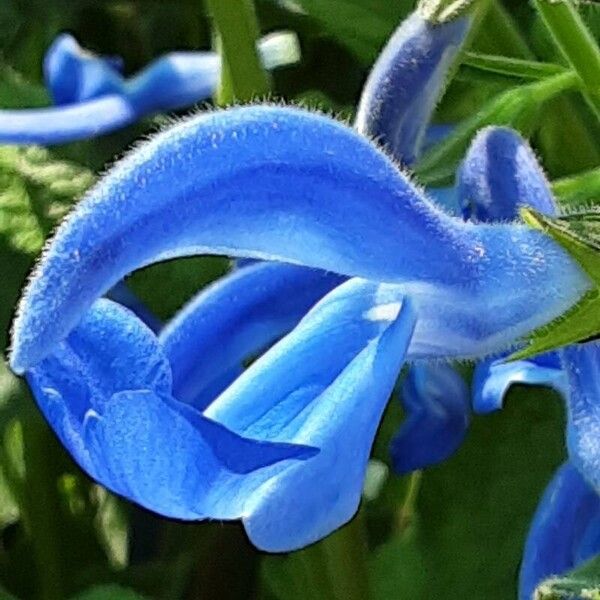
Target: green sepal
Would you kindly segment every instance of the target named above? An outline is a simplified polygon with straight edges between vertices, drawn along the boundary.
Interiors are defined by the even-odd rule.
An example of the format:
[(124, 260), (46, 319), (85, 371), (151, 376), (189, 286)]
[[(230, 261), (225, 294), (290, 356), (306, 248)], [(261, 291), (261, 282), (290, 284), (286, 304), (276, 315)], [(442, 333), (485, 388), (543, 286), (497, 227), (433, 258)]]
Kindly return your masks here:
[(535, 600), (600, 600), (600, 557), (595, 557), (562, 577), (548, 579), (539, 585), (536, 590), (534, 596)]
[(595, 287), (582, 297), (578, 303), (560, 317), (530, 334), (527, 346), (509, 357), (510, 360), (522, 359), (566, 345), (583, 341), (597, 336), (600, 332), (600, 210), (596, 208), (585, 212), (553, 218), (544, 215), (530, 208), (521, 208), (521, 215), (527, 224), (546, 233), (567, 250), (591, 279)]
[(436, 24), (440, 24), (454, 20), (472, 8), (477, 2), (477, 0), (421, 0), (418, 5), (417, 9), (423, 17), (430, 22)]

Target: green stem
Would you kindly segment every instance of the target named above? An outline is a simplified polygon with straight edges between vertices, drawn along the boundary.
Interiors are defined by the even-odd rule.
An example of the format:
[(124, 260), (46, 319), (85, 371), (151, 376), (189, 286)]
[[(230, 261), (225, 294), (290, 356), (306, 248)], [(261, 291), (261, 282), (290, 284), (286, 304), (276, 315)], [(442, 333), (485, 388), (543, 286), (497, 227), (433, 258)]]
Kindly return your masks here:
[(529, 84), (530, 97), (533, 102), (542, 103), (563, 92), (575, 88), (578, 82), (577, 76), (574, 72), (566, 71), (566, 72), (555, 75), (539, 81), (535, 83)]
[(581, 80), (584, 94), (590, 105), (600, 118), (600, 49), (575, 7), (570, 0), (534, 0), (535, 4), (554, 40), (566, 58)]
[(268, 93), (270, 86), (270, 80), (268, 74), (263, 67), (260, 60), (257, 45), (260, 33), (252, 0), (206, 0), (206, 4), (214, 20), (215, 27), (219, 37), (219, 42), (222, 58), (222, 68), (221, 81), (215, 100), (220, 105), (230, 104), (235, 101), (245, 102)]
[(50, 465), (48, 448), (52, 446), (53, 441), (47, 426), (32, 405), (23, 421), (23, 440), (26, 480), (23, 515), (33, 546), (40, 588), (38, 597), (42, 600), (61, 600), (65, 597), (63, 587), (60, 544), (60, 531), (58, 526), (60, 511), (55, 469)]
[(422, 476), (421, 471), (415, 471), (410, 476), (407, 492), (403, 503), (398, 513), (398, 529), (399, 533), (403, 533), (407, 531), (414, 522), (416, 511), (416, 504), (421, 484)]

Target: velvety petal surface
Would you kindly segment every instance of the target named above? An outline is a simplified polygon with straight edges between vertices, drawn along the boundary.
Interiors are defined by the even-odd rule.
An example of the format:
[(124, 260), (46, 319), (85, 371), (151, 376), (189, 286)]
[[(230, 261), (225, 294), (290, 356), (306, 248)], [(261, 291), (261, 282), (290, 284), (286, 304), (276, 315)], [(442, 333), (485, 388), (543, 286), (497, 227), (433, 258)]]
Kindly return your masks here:
[(416, 335), (418, 353), (452, 355), (488, 353), (565, 311), (589, 286), (588, 280), (560, 247), (543, 234), (518, 225), (473, 225), (452, 218), (430, 205), (383, 154), (349, 128), (326, 117), (291, 108), (255, 106), (197, 116), (162, 133), (118, 163), (81, 202), (56, 233), (26, 291), (15, 323), (11, 364), (19, 372), (46, 356), (54, 344), (65, 337), (91, 303), (130, 271), (159, 260), (198, 253), (212, 253), (278, 260), (376, 280), (403, 283), (420, 317)]
[(531, 600), (536, 586), (548, 577), (562, 574), (600, 551), (600, 543), (589, 543), (599, 541), (600, 527), (600, 497), (582, 477), (572, 464), (566, 463), (557, 472), (545, 491), (533, 519), (527, 539), (519, 579), (519, 600)]
[(39, 407), (65, 446), (85, 470), (95, 477), (99, 476), (92, 463), (82, 438), (83, 425), (87, 415), (91, 412), (101, 412), (107, 400), (115, 393), (125, 389), (146, 389), (161, 393), (169, 393), (171, 388), (171, 369), (154, 335), (126, 309), (111, 301), (100, 299), (85, 313), (78, 327), (72, 331), (66, 340), (57, 345), (50, 356), (27, 372), (27, 379)]
[(252, 542), (265, 551), (286, 551), (301, 547), (323, 537), (350, 519), (358, 508), (368, 458), (380, 419), (399, 372), (414, 324), (415, 316), (407, 303), (397, 302), (382, 309), (374, 306), (378, 284), (353, 279), (337, 288), (316, 305), (294, 330), (260, 358), (204, 412), (207, 416), (243, 436), (319, 447), (319, 454), (305, 463), (304, 468), (293, 468), (278, 475), (265, 484), (246, 506), (245, 525)]
[(162, 331), (160, 340), (173, 368), (175, 397), (198, 407), (215, 398), (239, 373), (244, 360), (252, 358), (294, 327), (313, 305), (344, 280), (337, 275), (286, 264), (274, 263), (262, 263), (244, 267), (226, 276), (198, 294)]
[(356, 127), (360, 132), (377, 140), (397, 159), (405, 164), (410, 164), (419, 153), (428, 123), (446, 81), (447, 74), (465, 39), (471, 22), (470, 17), (459, 18), (440, 25), (431, 24), (416, 11), (403, 21), (379, 56), (370, 74), (363, 91), (356, 118)]
[(402, 386), (401, 399), (406, 418), (392, 441), (390, 449), (394, 471), (404, 474), (442, 462), (451, 456), (463, 441), (469, 424), (469, 393), (463, 379), (450, 365), (431, 363), (412, 365)]
[(555, 214), (556, 207), (549, 184), (529, 144), (514, 130), (501, 127), (488, 127), (479, 132), (472, 143), (458, 173), (458, 194), (466, 218), (481, 221), (503, 221), (516, 219), (520, 206), (530, 206), (545, 214)]
[(566, 376), (556, 353), (548, 353), (530, 359), (506, 362), (502, 359), (486, 359), (477, 364), (474, 372), (472, 385), (473, 405), (475, 412), (485, 414), (501, 409), (503, 405), (504, 398), (513, 384), (536, 385), (551, 387), (564, 396), (568, 393)]
[(568, 391), (567, 397), (567, 444), (570, 460), (579, 470), (596, 491), (600, 491), (600, 342), (595, 342), (568, 346), (560, 351), (561, 361), (567, 377)]

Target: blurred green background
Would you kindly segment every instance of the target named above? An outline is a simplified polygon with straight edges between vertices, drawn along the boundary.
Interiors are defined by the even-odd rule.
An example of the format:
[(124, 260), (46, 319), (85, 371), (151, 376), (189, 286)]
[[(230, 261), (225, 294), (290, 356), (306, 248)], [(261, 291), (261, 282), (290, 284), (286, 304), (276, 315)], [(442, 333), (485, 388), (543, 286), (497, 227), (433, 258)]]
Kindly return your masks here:
[[(563, 409), (558, 396), (540, 389), (515, 388), (509, 395), (505, 411), (488, 417), (475, 417), (466, 442), (451, 460), (414, 478), (398, 478), (389, 472), (387, 446), (402, 417), (397, 398), (392, 401), (379, 434), (360, 514), (351, 524), (319, 544), (286, 556), (267, 556), (252, 549), (237, 523), (180, 523), (163, 519), (114, 497), (88, 479), (67, 456), (37, 412), (24, 384), (0, 364), (0, 598), (105, 598), (313, 600), (393, 599), (504, 600), (516, 597), (516, 577), (526, 530), (541, 492), (556, 467), (565, 459)], [(83, 47), (98, 53), (123, 56), (127, 72), (134, 72), (164, 52), (180, 49), (209, 49), (214, 36), (211, 21), (201, 0), (2, 0), (0, 7), (0, 107), (42, 106), (50, 103), (41, 82), (42, 56), (58, 32), (71, 31)], [(274, 73), (271, 97), (318, 108), (350, 119), (370, 66), (391, 32), (414, 6), (411, 0), (258, 0), (256, 7), (261, 32), (291, 29), (301, 38), (302, 62)], [(0, 345), (6, 350), (9, 326), (20, 290), (48, 232), (99, 172), (141, 135), (156, 130), (165, 120), (159, 116), (100, 139), (45, 150), (0, 147)], [(574, 174), (600, 165), (599, 125), (578, 95), (565, 93), (540, 106), (524, 125), (552, 180)], [(481, 52), (541, 60), (561, 61), (533, 8), (522, 0), (495, 2), (471, 47)], [(136, 272), (127, 282), (158, 316), (166, 319), (199, 289), (229, 269), (227, 260), (209, 257), (173, 261)], [(523, 81), (462, 66), (434, 115), (438, 123), (456, 123), (470, 116), (502, 92), (523, 85)], [(592, 4), (583, 8), (584, 16), (595, 36), (600, 29), (600, 10)]]

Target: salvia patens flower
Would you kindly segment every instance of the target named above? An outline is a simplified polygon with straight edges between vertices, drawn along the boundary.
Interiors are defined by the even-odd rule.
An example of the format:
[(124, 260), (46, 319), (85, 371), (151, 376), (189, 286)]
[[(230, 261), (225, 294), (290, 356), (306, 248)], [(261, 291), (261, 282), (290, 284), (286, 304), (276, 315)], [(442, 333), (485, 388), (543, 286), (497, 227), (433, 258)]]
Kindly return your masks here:
[[(306, 544), (345, 522), (357, 507), (365, 464), (381, 412), (405, 357), (471, 356), (497, 350), (571, 306), (588, 287), (586, 278), (566, 254), (546, 236), (517, 224), (469, 224), (438, 211), (377, 148), (352, 130), (325, 117), (294, 109), (263, 106), (234, 109), (194, 118), (164, 132), (125, 158), (94, 187), (60, 228), (45, 253), (23, 297), (14, 328), (11, 365), (18, 372), (28, 371), (38, 401), (57, 430), (79, 431), (68, 446), (85, 469), (115, 491), (161, 513), (183, 517), (244, 518), (252, 541), (265, 549), (283, 550)], [(292, 333), (270, 349), (201, 413), (175, 397), (165, 364), (176, 373), (178, 361), (159, 360), (161, 368), (143, 369), (166, 349), (131, 313), (96, 300), (131, 270), (164, 258), (206, 252), (284, 261), (355, 277), (326, 296)], [(188, 460), (201, 467), (209, 459), (226, 468), (214, 451), (232, 448), (238, 443), (301, 445), (303, 461), (270, 477), (255, 462), (236, 487), (219, 471), (214, 477), (198, 469), (198, 484), (192, 484)], [(168, 443), (166, 439), (185, 439), (165, 426), (166, 416), (158, 417), (166, 398), (189, 432), (190, 447)], [(198, 486), (210, 479), (210, 492), (244, 504), (213, 510)], [(208, 443), (194, 423), (207, 418), (224, 437)], [(104, 363), (99, 365), (102, 345), (116, 339), (116, 329), (136, 339), (111, 346)], [(349, 460), (344, 440), (355, 426), (353, 460)], [(188, 337), (181, 336), (193, 360), (210, 356), (194, 352)], [(100, 330), (84, 325), (91, 309)], [(126, 378), (120, 380), (116, 364), (127, 364)], [(111, 335), (99, 327), (108, 320), (111, 313)], [(314, 413), (328, 415), (317, 423), (307, 418)], [(58, 403), (70, 416), (49, 411)], [(75, 394), (82, 400), (82, 406), (69, 406)], [(96, 401), (94, 391), (105, 393), (106, 400)], [(262, 504), (263, 492), (276, 504)], [(320, 450), (309, 459), (306, 447)], [(144, 460), (165, 470), (154, 472)], [(194, 505), (184, 494), (193, 489)]]
[[(119, 58), (95, 56), (81, 48), (70, 34), (61, 34), (51, 46), (44, 60), (44, 73), (47, 87), (56, 105), (52, 107), (35, 109), (0, 110), (0, 143), (36, 144), (59, 144), (101, 135), (116, 130), (152, 114), (186, 108), (210, 97), (219, 81), (221, 62), (216, 52), (174, 52), (157, 59), (137, 74), (129, 78), (123, 76)], [(277, 32), (263, 38), (259, 43), (258, 49), (264, 66), (269, 69), (299, 61), (298, 39), (292, 32)]]
[[(14, 325), (11, 365), (16, 372), (25, 372), (42, 411), (82, 468), (110, 489), (159, 513), (180, 518), (242, 519), (252, 542), (266, 550), (290, 550), (317, 540), (348, 520), (357, 508), (370, 449), (383, 410), (404, 360), (471, 357), (503, 350), (522, 335), (562, 313), (579, 299), (590, 285), (580, 268), (549, 238), (518, 223), (472, 223), (453, 217), (436, 207), (368, 137), (329, 118), (294, 108), (254, 106), (195, 116), (163, 132), (125, 157), (86, 195), (50, 242), (23, 296)], [(132, 270), (164, 259), (204, 253), (271, 261), (245, 266), (197, 298), (157, 336), (130, 311), (100, 297)], [(272, 343), (300, 320), (299, 324), (242, 373), (241, 362)]]

